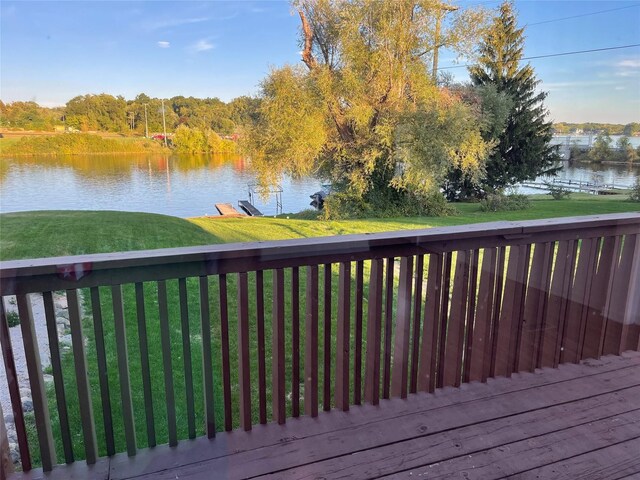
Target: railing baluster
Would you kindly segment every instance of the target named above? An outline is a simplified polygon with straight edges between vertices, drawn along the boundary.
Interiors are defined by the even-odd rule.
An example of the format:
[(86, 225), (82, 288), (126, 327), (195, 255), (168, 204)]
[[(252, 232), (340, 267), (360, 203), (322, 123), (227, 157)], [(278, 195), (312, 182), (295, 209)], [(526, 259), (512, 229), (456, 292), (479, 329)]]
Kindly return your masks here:
[(116, 453), (113, 426), (113, 422), (109, 383), (105, 344), (100, 294), (99, 287), (92, 287), (90, 290), (95, 341), (99, 383), (100, 387), (103, 420), (107, 455), (111, 456)]
[(208, 438), (214, 438), (216, 433), (214, 394), (213, 367), (213, 361), (211, 337), (211, 324), (209, 298), (209, 280), (207, 276), (200, 276), (199, 278), (201, 337), (202, 335), (202, 363), (205, 417), (206, 429), (206, 434)]
[(427, 291), (425, 301), (422, 336), (419, 364), (417, 387), (419, 391), (432, 392), (435, 390), (436, 382), (436, 370), (439, 338), (438, 333), (442, 295), (442, 267), (443, 269), (442, 255), (438, 254), (430, 254), (429, 259), (427, 285)]
[(305, 385), (304, 396), (305, 414), (316, 418), (318, 414), (318, 265), (307, 266), (306, 293), (305, 338)]
[(225, 431), (232, 431), (232, 410), (231, 387), (230, 364), (229, 332), (228, 323), (228, 303), (227, 280), (225, 273), (219, 276), (219, 292), (220, 314), (221, 348), (223, 381), (224, 422), (225, 426)]
[(362, 346), (363, 334), (362, 330), (363, 324), (363, 305), (364, 283), (364, 261), (357, 261), (356, 266), (355, 308), (355, 327), (354, 350), (354, 405), (361, 405), (362, 385)]
[(614, 263), (613, 282), (605, 310), (605, 334), (602, 354), (606, 355), (611, 354), (616, 355), (623, 351), (622, 344), (626, 342), (626, 338), (623, 342), (624, 319), (625, 309), (630, 291), (629, 286), (631, 279), (632, 268), (634, 256), (637, 253), (636, 248), (636, 235), (627, 235), (624, 240), (624, 245), (622, 245), (620, 259), (615, 258)]
[(275, 269), (273, 272), (273, 320), (272, 324), (273, 330), (272, 365), (272, 418), (280, 424), (284, 424), (286, 419), (285, 376), (285, 352), (284, 303), (284, 269)]
[(193, 385), (193, 374), (192, 369), (191, 346), (187, 290), (186, 278), (179, 278), (178, 281), (182, 340), (183, 362), (185, 381), (185, 387), (187, 414), (188, 437), (192, 439), (196, 437), (195, 418), (195, 411)]
[(60, 425), (61, 440), (62, 440), (65, 463), (74, 463), (74, 456), (67, 407), (66, 393), (65, 391), (57, 329), (55, 311), (52, 292), (43, 292), (43, 300), (49, 344), (49, 348), (51, 356), (51, 364), (54, 381), (54, 385), (56, 396), (56, 401)]
[(571, 280), (575, 262), (575, 255), (578, 241), (573, 240), (559, 241), (555, 266), (553, 273), (547, 312), (543, 326), (544, 334), (542, 338), (541, 353), (541, 367), (554, 367), (559, 363), (560, 345), (564, 317), (566, 312), (571, 284)]
[[(590, 293), (597, 256), (598, 239), (583, 239), (581, 242), (580, 250), (577, 262), (577, 267), (574, 284), (571, 290), (569, 303), (567, 309), (567, 317), (565, 327), (563, 334), (562, 347), (560, 362), (578, 362), (581, 348), (581, 341), (584, 336), (582, 328), (586, 321), (583, 322), (586, 316), (587, 304)], [(538, 305), (533, 305), (532, 308), (538, 308)]]
[(127, 452), (129, 456), (135, 456), (137, 451), (136, 440), (135, 423), (133, 409), (129, 371), (126, 327), (124, 315), (124, 309), (121, 285), (114, 285), (112, 288), (112, 299), (114, 315), (115, 333), (117, 357), (119, 376), (120, 390), (123, 419)]
[(625, 242), (633, 243), (633, 254), (629, 253), (632, 257), (629, 275), (629, 282), (627, 286), (628, 293), (624, 307), (624, 312), (622, 321), (623, 325), (622, 330), (620, 348), (620, 353), (627, 350), (640, 350), (640, 234), (626, 236)]
[(332, 281), (332, 269), (331, 264), (324, 264), (324, 288), (323, 286), (324, 305), (323, 338), (324, 336), (323, 347), (323, 408), (324, 411), (329, 411), (331, 408), (331, 331), (332, 315), (331, 295)]
[(340, 262), (339, 279), (338, 306), (337, 331), (336, 360), (335, 403), (337, 408), (343, 411), (349, 411), (349, 400), (350, 378), (349, 374), (350, 360), (350, 322), (351, 262)]
[(32, 310), (31, 295), (17, 295), (17, 303), (25, 355), (32, 398), (42, 466), (45, 472), (51, 471), (57, 463), (47, 399), (37, 338)]
[(521, 337), (523, 322), (525, 303), (525, 298), (529, 269), (529, 262), (531, 250), (531, 245), (518, 245), (518, 258), (515, 284), (513, 300), (513, 318), (511, 324), (511, 333), (509, 343), (509, 349), (507, 377), (511, 377), (512, 373), (516, 371), (521, 344)]
[(250, 431), (252, 426), (251, 415), (251, 390), (250, 371), (249, 348), (249, 313), (248, 284), (248, 275), (245, 271), (238, 273), (238, 301), (237, 305), (238, 323), (238, 357), (240, 424), (241, 428), (245, 431)]
[(457, 252), (450, 314), (447, 329), (444, 362), (443, 368), (444, 372), (443, 386), (459, 386), (461, 381), (462, 369), (463, 339), (464, 326), (466, 318), (466, 306), (468, 290), (469, 274), (469, 251), (459, 251)]
[(385, 303), (384, 332), (383, 360), (382, 389), (382, 398), (386, 399), (390, 398), (391, 357), (391, 351), (393, 316), (394, 280), (394, 258), (386, 258)]
[(416, 258), (414, 294), (413, 310), (411, 362), (410, 384), (409, 393), (416, 393), (417, 389), (418, 361), (419, 359), (420, 341), (421, 310), (423, 299), (423, 281), (424, 259), (424, 255), (417, 255)]
[[(551, 289), (552, 275), (554, 260), (554, 255), (556, 252), (556, 242), (549, 242), (545, 248), (545, 261), (542, 278), (543, 277), (541, 293), (539, 301), (539, 310), (537, 311), (535, 336), (531, 371), (542, 366), (542, 357), (545, 319), (547, 315), (549, 306), (549, 300)], [(586, 310), (583, 314), (583, 323), (586, 323)], [(582, 333), (579, 343), (582, 344), (582, 340), (584, 333)], [(584, 325), (580, 330), (584, 332)], [(596, 251), (597, 249), (597, 240), (596, 242)]]
[(440, 388), (444, 386), (445, 367), (445, 347), (447, 335), (449, 314), (449, 297), (451, 277), (452, 252), (448, 252), (444, 254), (444, 262), (440, 304), (440, 317), (438, 321), (438, 331), (439, 335), (438, 342), (438, 347), (437, 376), (436, 387)]
[(21, 465), (23, 471), (28, 472), (32, 469), (31, 458), (20, 395), (17, 372), (15, 364), (15, 359), (12, 346), (7, 317), (5, 312), (4, 297), (0, 297), (0, 345), (2, 352), (12, 409), (20, 453)]
[(84, 338), (81, 319), (79, 298), (76, 290), (67, 290), (66, 292), (72, 341), (72, 345), (79, 401), (79, 405), (83, 434), (83, 443), (85, 451), (85, 456), (87, 464), (92, 464), (96, 463), (98, 456), (98, 452), (90, 383), (88, 378), (87, 359), (84, 344)]
[(479, 249), (471, 250), (470, 270), (468, 292), (467, 309), (466, 313), (467, 319), (465, 324), (464, 339), (465, 346), (463, 362), (463, 375), (462, 382), (469, 382), (471, 363), (471, 353), (473, 345), (476, 305), (478, 275), (479, 253)]
[(259, 395), (259, 416), (261, 424), (267, 424), (266, 390), (266, 374), (265, 351), (264, 290), (264, 284), (263, 271), (256, 271), (256, 311), (258, 350), (258, 373)]
[(135, 283), (136, 307), (136, 311), (138, 331), (140, 355), (142, 380), (143, 386), (143, 394), (145, 406), (145, 416), (147, 436), (147, 443), (150, 448), (156, 446), (156, 436), (150, 371), (148, 343), (146, 321), (144, 290), (144, 285), (140, 282)]
[(496, 268), (497, 252), (496, 248), (485, 248), (483, 251), (483, 257), (481, 269), (476, 312), (475, 317), (475, 323), (472, 335), (473, 337), (470, 354), (469, 380), (486, 382), (488, 371), (487, 365), (490, 365), (491, 347), (491, 326), (493, 314), (496, 280)]
[(391, 393), (392, 397), (406, 398), (408, 387), (408, 366), (410, 350), (411, 314), (412, 283), (413, 263), (413, 257), (402, 257), (400, 261), (400, 265), (398, 297), (398, 301), (396, 317), (396, 330), (393, 355), (394, 359), (393, 366)]
[(520, 347), (516, 371), (531, 371), (535, 370), (538, 349), (537, 345), (539, 340), (547, 298), (553, 252), (549, 243), (537, 243), (534, 247), (534, 251), (531, 263), (531, 268), (524, 306), (523, 319), (523, 325), (521, 333)]
[(292, 384), (292, 417), (298, 417), (300, 408), (300, 366), (300, 338), (299, 285), (299, 268), (293, 266), (291, 280), (291, 309), (292, 331), (292, 374), (291, 378)]
[(378, 405), (380, 393), (380, 361), (381, 339), (382, 300), (383, 280), (383, 259), (372, 259), (371, 264), (369, 287), (367, 324), (366, 362), (365, 369), (365, 401), (373, 405)]
[(170, 329), (168, 311), (168, 305), (166, 281), (162, 280), (157, 282), (158, 295), (159, 319), (164, 376), (165, 392), (165, 400), (167, 412), (168, 437), (169, 445), (174, 447), (177, 443), (177, 432), (175, 402), (174, 391), (172, 363), (171, 348)]

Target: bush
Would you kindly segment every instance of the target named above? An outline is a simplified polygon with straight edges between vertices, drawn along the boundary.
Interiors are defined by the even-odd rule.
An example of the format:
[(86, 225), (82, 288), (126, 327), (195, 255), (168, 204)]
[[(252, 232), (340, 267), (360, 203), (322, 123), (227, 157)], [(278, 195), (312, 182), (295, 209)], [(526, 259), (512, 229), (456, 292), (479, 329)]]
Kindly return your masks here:
[(8, 324), (9, 327), (13, 327), (19, 325), (20, 321), (18, 313), (14, 311), (8, 311), (7, 313), (6, 311), (6, 316)]
[(545, 185), (554, 200), (561, 200), (565, 198), (570, 198), (572, 191), (562, 185), (558, 185), (553, 183), (545, 182)]
[(629, 199), (635, 202), (640, 202), (640, 177), (638, 177), (629, 195)]
[(501, 193), (490, 194), (480, 202), (480, 207), (481, 211), (486, 212), (513, 211), (520, 210), (524, 210), (531, 207), (531, 202), (528, 196), (520, 194), (513, 194), (505, 195)]

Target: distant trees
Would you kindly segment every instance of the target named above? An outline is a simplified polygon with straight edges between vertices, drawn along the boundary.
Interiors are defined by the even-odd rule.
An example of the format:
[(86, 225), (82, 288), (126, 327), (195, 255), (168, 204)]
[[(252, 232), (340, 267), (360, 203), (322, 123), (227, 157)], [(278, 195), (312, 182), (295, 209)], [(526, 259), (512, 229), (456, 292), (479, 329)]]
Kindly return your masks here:
[(612, 142), (611, 138), (608, 134), (604, 133), (599, 133), (594, 141), (593, 148), (589, 151), (588, 156), (591, 161), (598, 162), (608, 161), (612, 160), (613, 154), (611, 146)]
[(586, 134), (603, 132), (612, 135), (620, 135), (631, 136), (640, 134), (640, 123), (636, 122), (632, 122), (625, 125), (623, 124), (596, 123), (592, 122), (575, 123), (558, 122), (553, 124), (554, 131), (558, 134), (571, 134), (577, 131), (580, 131)]
[[(480, 56), (477, 64), (469, 69), (473, 85), (479, 87), (493, 86), (498, 94), (504, 95), (510, 99), (511, 103), (503, 129), (500, 122), (496, 123), (488, 136), (496, 141), (496, 146), (486, 162), (484, 176), (480, 178), (479, 188), (480, 192), (492, 192), (521, 181), (534, 178), (551, 167), (558, 158), (557, 147), (550, 145), (552, 134), (552, 124), (546, 118), (547, 112), (543, 104), (547, 94), (535, 91), (538, 84), (533, 68), (529, 65), (520, 66), (523, 55), (524, 37), (523, 28), (517, 28), (517, 20), (511, 2), (504, 2), (500, 7), (499, 12), (483, 38), (479, 48)], [(466, 183), (459, 182), (460, 197), (472, 194), (467, 178)], [(460, 176), (459, 171), (452, 174)]]
[(42, 107), (34, 102), (23, 102), (19, 101), (10, 103), (5, 103), (0, 100), (0, 126), (10, 128), (18, 128), (30, 130), (51, 130), (57, 125), (62, 125), (63, 108), (48, 108)]

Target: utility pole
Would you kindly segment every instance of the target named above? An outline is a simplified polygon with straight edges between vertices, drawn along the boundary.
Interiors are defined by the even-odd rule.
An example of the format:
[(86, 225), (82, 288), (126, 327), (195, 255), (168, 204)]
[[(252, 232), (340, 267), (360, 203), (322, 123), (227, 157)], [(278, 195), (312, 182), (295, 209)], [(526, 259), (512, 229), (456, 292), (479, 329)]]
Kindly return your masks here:
[(442, 12), (446, 13), (458, 10), (459, 7), (442, 4), (437, 8), (436, 18), (436, 22), (434, 40), (434, 48), (433, 65), (432, 76), (435, 84), (437, 84), (438, 55), (440, 31), (441, 29)]
[(164, 144), (166, 148), (167, 146), (167, 134), (166, 129), (165, 112), (164, 101), (162, 98), (162, 112), (163, 124)]
[(147, 105), (146, 103), (142, 105), (144, 105), (145, 121), (145, 138), (148, 138), (149, 136), (148, 129), (147, 110)]

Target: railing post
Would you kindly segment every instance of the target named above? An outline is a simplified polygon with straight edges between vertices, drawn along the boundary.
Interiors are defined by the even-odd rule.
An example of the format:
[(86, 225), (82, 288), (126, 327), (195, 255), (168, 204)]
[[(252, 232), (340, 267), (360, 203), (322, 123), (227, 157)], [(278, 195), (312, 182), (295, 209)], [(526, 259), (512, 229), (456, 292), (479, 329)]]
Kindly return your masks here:
[(408, 367), (409, 353), (409, 340), (410, 332), (412, 283), (413, 261), (413, 257), (402, 257), (400, 261), (400, 276), (398, 294), (398, 299), (396, 317), (396, 329), (393, 356), (393, 365), (391, 391), (391, 396), (396, 397), (407, 398), (407, 392)]
[(640, 350), (640, 234), (633, 236), (627, 236), (625, 241), (634, 242), (631, 268), (629, 281), (627, 286), (628, 292), (624, 312), (622, 332), (622, 336), (620, 344), (620, 352), (627, 350)]
[(351, 266), (350, 262), (340, 263), (337, 332), (336, 361), (335, 398), (335, 403), (337, 408), (343, 411), (349, 410), (349, 400), (350, 378), (349, 372), (350, 360), (350, 309), (351, 275)]

